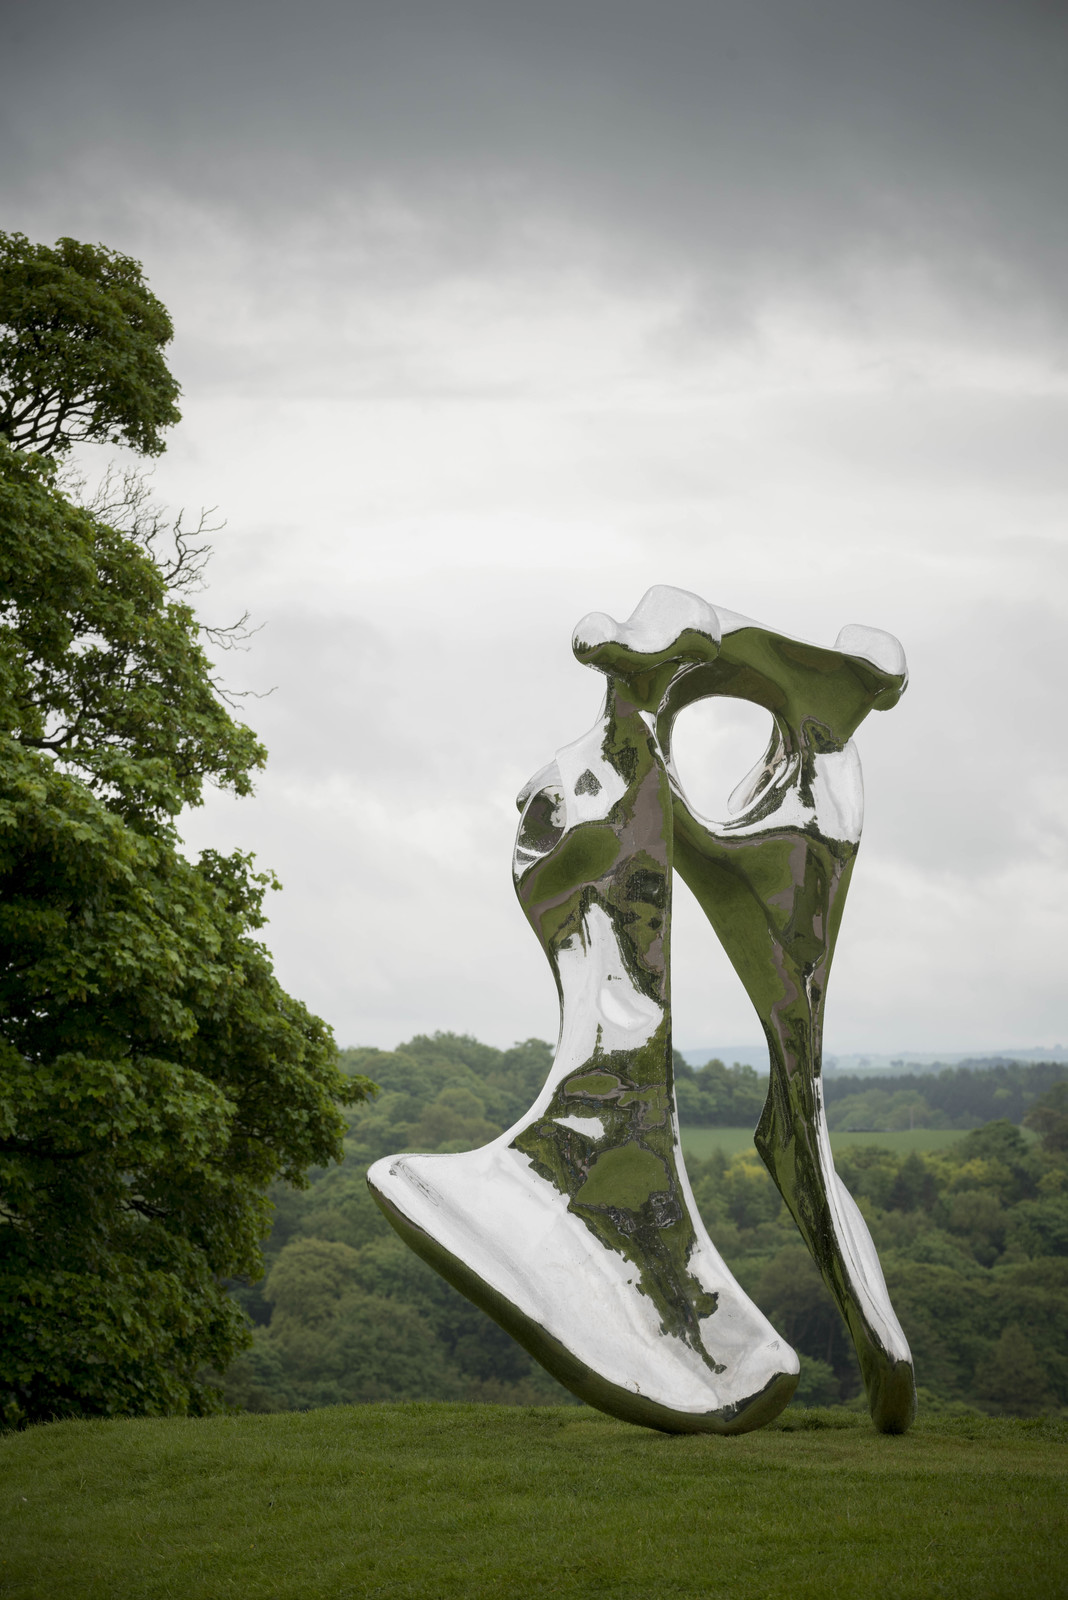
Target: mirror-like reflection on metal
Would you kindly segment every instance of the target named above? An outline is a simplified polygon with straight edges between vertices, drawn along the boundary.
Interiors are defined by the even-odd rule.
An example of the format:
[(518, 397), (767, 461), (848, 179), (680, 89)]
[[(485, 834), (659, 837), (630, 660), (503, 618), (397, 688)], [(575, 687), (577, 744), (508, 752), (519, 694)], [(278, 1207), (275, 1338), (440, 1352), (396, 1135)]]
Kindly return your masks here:
[[(524, 789), (514, 868), (519, 900), (552, 965), (561, 998), (561, 1035), (550, 1078), (528, 1116), (484, 1149), (461, 1154), (407, 1155), (377, 1162), (368, 1174), (373, 1193), (410, 1245), (521, 1341), (558, 1379), (587, 1401), (625, 1419), (676, 1431), (740, 1432), (772, 1419), (793, 1394), (799, 1369), (795, 1355), (741, 1290), (712, 1245), (695, 1210), (681, 1159), (671, 1073), (668, 936), (671, 882), (672, 797), (654, 736), (625, 678), (610, 678), (604, 713), (589, 734), (568, 747)], [(687, 662), (710, 658), (716, 640), (689, 638)], [(629, 663), (654, 677), (658, 661)]]
[[(798, 1359), (741, 1290), (708, 1238), (693, 1205), (679, 1143), (671, 1070), (669, 935), (672, 863), (693, 890), (745, 985), (768, 1037), (772, 1078), (755, 1141), (852, 1331), (877, 1427), (903, 1432), (916, 1409), (911, 1362), (865, 1222), (834, 1170), (821, 1095), (821, 1036), (827, 976), (860, 833), (862, 795), (859, 761), (849, 737), (870, 709), (893, 706), (907, 682), (901, 647), (888, 635), (852, 626), (829, 651), (776, 634), (683, 590), (651, 589), (626, 623), (591, 614), (575, 630), (575, 655), (609, 678), (604, 710), (590, 734), (566, 747), (523, 790), (514, 871), (519, 900), (551, 963), (562, 1004), (560, 1038), (550, 1077), (527, 1117), (479, 1151), (386, 1158), (368, 1171), (371, 1192), (404, 1239), (581, 1397), (622, 1418), (676, 1431), (738, 1432), (765, 1424), (786, 1404), (797, 1382)], [(771, 712), (774, 730), (767, 756), (731, 796), (732, 816), (723, 823), (701, 817), (689, 803), (670, 761), (672, 726), (684, 707), (712, 695), (748, 699)]]
[[(832, 651), (772, 633), (743, 617), (717, 610), (722, 646), (715, 660), (680, 670), (667, 687), (655, 722), (673, 785), (675, 865), (704, 910), (755, 1005), (770, 1048), (770, 1088), (754, 1140), (848, 1325), (857, 1353), (875, 1425), (884, 1432), (904, 1432), (915, 1414), (915, 1388), (909, 1347), (892, 1307), (874, 1245), (860, 1212), (835, 1171), (822, 1099), (821, 1050), (827, 979), (861, 831), (863, 791), (859, 758), (850, 736), (870, 710), (894, 706), (908, 682), (903, 653), (896, 638), (857, 626), (843, 629)], [(729, 820), (716, 822), (695, 813), (670, 762), (671, 732), (680, 710), (707, 696), (737, 696), (771, 712), (774, 731), (765, 757), (731, 795)], [(691, 606), (696, 596), (679, 597), (679, 607)]]

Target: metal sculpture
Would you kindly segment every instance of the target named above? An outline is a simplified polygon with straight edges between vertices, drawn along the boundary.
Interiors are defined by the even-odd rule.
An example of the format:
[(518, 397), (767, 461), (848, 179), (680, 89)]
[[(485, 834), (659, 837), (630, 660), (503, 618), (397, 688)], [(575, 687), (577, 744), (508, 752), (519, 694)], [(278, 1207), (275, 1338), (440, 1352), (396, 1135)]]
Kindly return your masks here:
[[(863, 787), (851, 733), (870, 709), (894, 705), (906, 685), (905, 664), (898, 641), (870, 629), (846, 628), (831, 651), (792, 640), (678, 589), (652, 588), (625, 624), (598, 613), (580, 622), (572, 644), (577, 658), (608, 676), (606, 703), (593, 730), (566, 748), (522, 790), (514, 873), (519, 900), (552, 965), (562, 1005), (559, 1043), (550, 1076), (528, 1116), (479, 1151), (385, 1158), (367, 1173), (371, 1192), (405, 1242), (497, 1321), (580, 1398), (627, 1420), (675, 1431), (739, 1432), (762, 1426), (787, 1403), (797, 1383), (798, 1359), (735, 1282), (704, 1229), (691, 1197), (680, 1148), (671, 1071), (669, 940), (672, 863), (696, 895), (754, 1003), (769, 1043), (772, 1078), (755, 1141), (848, 1324), (857, 1349), (874, 1423), (885, 1432), (905, 1431), (916, 1408), (911, 1362), (864, 1220), (834, 1170), (821, 1095), (820, 1044), (826, 980), (860, 832)], [(717, 694), (751, 700), (771, 712), (774, 731), (766, 758), (731, 797), (731, 820), (718, 824), (697, 815), (671, 765), (671, 733), (682, 708)]]

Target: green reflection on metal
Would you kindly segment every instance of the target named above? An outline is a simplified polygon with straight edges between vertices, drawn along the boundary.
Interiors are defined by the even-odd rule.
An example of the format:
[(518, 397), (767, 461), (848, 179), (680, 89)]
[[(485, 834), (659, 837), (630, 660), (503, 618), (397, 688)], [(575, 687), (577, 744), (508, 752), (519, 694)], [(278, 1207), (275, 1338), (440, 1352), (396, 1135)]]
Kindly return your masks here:
[(671, 1193), (671, 1175), (665, 1162), (634, 1139), (595, 1158), (573, 1199), (576, 1207), (614, 1206), (634, 1214), (653, 1199), (666, 1199)]
[(674, 863), (709, 920), (753, 1002), (769, 1044), (770, 1090), (754, 1139), (851, 1331), (876, 1425), (885, 1432), (905, 1431), (915, 1412), (914, 1380), (906, 1345), (887, 1336), (898, 1328), (892, 1315), (872, 1318), (866, 1287), (890, 1307), (871, 1240), (834, 1172), (819, 1091), (826, 986), (860, 834), (860, 773), (848, 738), (871, 709), (887, 709), (899, 700), (907, 678), (849, 654), (799, 644), (753, 626), (724, 634), (719, 658), (676, 677), (666, 691), (655, 725), (669, 762), (673, 724), (684, 707), (710, 696), (742, 697), (771, 711), (774, 729), (764, 761), (756, 770), (737, 815), (723, 824), (696, 817), (677, 779), (673, 781)]
[[(373, 1194), (404, 1238), (586, 1400), (629, 1420), (685, 1431), (735, 1432), (763, 1425), (782, 1408), (796, 1384), (796, 1360), (733, 1280), (691, 1211), (675, 1116), (672, 1071), (669, 939), (672, 871), (677, 866), (724, 946), (758, 1014), (769, 1044), (771, 1085), (754, 1139), (851, 1330), (878, 1428), (900, 1433), (916, 1408), (911, 1361), (864, 1221), (834, 1171), (821, 1096), (821, 1043), (827, 980), (860, 835), (861, 771), (850, 737), (869, 710), (892, 707), (906, 685), (899, 645), (866, 629), (846, 629), (833, 651), (788, 639), (675, 589), (650, 590), (627, 624), (591, 615), (576, 630), (574, 653), (609, 679), (604, 711), (592, 733), (563, 751), (523, 790), (515, 859), (517, 897), (551, 964), (561, 1001), (561, 1037), (551, 1079), (526, 1119), (478, 1153), (388, 1158), (368, 1173)], [(746, 699), (770, 712), (773, 730), (766, 755), (732, 797), (729, 821), (703, 819), (690, 804), (670, 761), (673, 726), (685, 707), (715, 696)], [(538, 1241), (551, 1236), (577, 1269), (563, 1285)], [(700, 1384), (677, 1388), (681, 1351)]]
[[(664, 765), (648, 722), (627, 695), (628, 686), (610, 678), (602, 724), (601, 757), (609, 771), (599, 779), (588, 770), (580, 776), (574, 791), (598, 796), (614, 773), (622, 793), (602, 819), (580, 822), (571, 833), (520, 835), (531, 854), (540, 843), (546, 854), (526, 867), (517, 880), (518, 897), (560, 981), (560, 959), (585, 939), (592, 909), (600, 908), (612, 929), (613, 943), (635, 992), (655, 1003), (654, 1025), (641, 1045), (622, 1051), (604, 1051), (599, 1031), (586, 1062), (559, 1087), (541, 1118), (515, 1136), (513, 1146), (529, 1158), (536, 1172), (569, 1198), (569, 1207), (601, 1242), (632, 1264), (638, 1286), (656, 1305), (663, 1332), (681, 1337), (716, 1373), (724, 1369), (706, 1350), (699, 1321), (716, 1311), (716, 1296), (705, 1291), (687, 1267), (697, 1236), (679, 1181), (680, 1150), (670, 1111), (673, 1094), (669, 1005), (668, 947), (664, 935), (670, 913), (672, 797)], [(592, 1137), (593, 1111), (601, 1132)]]

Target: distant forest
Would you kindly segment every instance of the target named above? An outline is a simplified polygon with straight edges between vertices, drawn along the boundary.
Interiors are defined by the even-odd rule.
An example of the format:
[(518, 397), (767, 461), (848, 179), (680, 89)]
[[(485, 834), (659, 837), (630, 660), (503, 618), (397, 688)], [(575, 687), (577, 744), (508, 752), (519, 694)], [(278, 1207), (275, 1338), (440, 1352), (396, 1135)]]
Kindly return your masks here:
[[(1033, 1105), (1057, 1083), (1068, 1078), (1068, 1065), (1055, 1063), (1008, 1063), (984, 1067), (948, 1066), (937, 1073), (877, 1075), (829, 1075), (822, 1080), (831, 1131), (887, 1131), (910, 1128), (969, 1129), (1002, 1117), (1018, 1125)], [(676, 1097), (682, 1126), (755, 1127), (767, 1093), (768, 1079), (746, 1065), (727, 1066), (715, 1058), (700, 1068), (694, 1068), (675, 1052)]]
[(831, 1130), (856, 1131), (867, 1129), (882, 1131), (912, 1127), (968, 1129), (999, 1118), (1019, 1125), (1037, 1101), (1068, 1076), (1068, 1065), (1061, 1063), (1030, 1063), (1008, 1062), (986, 1067), (948, 1066), (936, 1074), (832, 1075), (822, 1080)]
[[(316, 1171), (305, 1191), (278, 1184), (264, 1280), (232, 1289), (254, 1326), (254, 1347), (231, 1366), (223, 1382), (228, 1401), (249, 1410), (270, 1411), (392, 1399), (472, 1400), (522, 1404), (567, 1401), (570, 1397), (523, 1350), (412, 1253), (392, 1231), (369, 1197), (363, 1175), (372, 1159), (403, 1150), (448, 1151), (478, 1147), (520, 1117), (533, 1101), (552, 1063), (551, 1046), (532, 1039), (503, 1052), (461, 1035), (418, 1036), (394, 1051), (345, 1051), (345, 1067), (380, 1084), (376, 1099), (349, 1109), (344, 1163)], [(1068, 1084), (1064, 1067), (1028, 1065), (924, 1076), (922, 1098), (909, 1080), (837, 1080), (830, 1098), (832, 1118), (897, 1119), (883, 1124), (957, 1126), (973, 1129), (944, 1151), (901, 1155), (872, 1145), (838, 1152), (837, 1168), (867, 1217), (916, 1363), (922, 1403), (927, 1409), (1035, 1412), (1068, 1409)], [(842, 1323), (762, 1163), (753, 1151), (687, 1163), (696, 1201), (714, 1241), (740, 1282), (802, 1356), (801, 1403), (863, 1403), (856, 1361)], [(696, 1071), (677, 1061), (679, 1110), (684, 1125), (754, 1126), (765, 1092), (753, 1071), (714, 1063)]]

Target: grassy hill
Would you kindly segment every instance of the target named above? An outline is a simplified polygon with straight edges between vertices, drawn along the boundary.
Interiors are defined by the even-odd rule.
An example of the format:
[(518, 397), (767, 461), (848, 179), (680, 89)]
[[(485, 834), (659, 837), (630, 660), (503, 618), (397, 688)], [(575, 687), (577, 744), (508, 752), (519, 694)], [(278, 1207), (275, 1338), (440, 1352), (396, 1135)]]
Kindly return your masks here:
[(968, 1417), (922, 1419), (904, 1439), (877, 1435), (866, 1420), (844, 1411), (787, 1410), (777, 1427), (731, 1439), (667, 1436), (618, 1422), (584, 1408), (408, 1404), (339, 1407), (300, 1414), (185, 1419), (59, 1423), (0, 1438), (0, 1596), (7, 1600), (360, 1600), (372, 1597), (480, 1600), (501, 1597), (750, 1597), (759, 1600), (869, 1600), (874, 1592), (898, 1599), (1044, 1600), (1063, 1591), (1063, 1554), (1068, 1527), (1068, 1421)]

